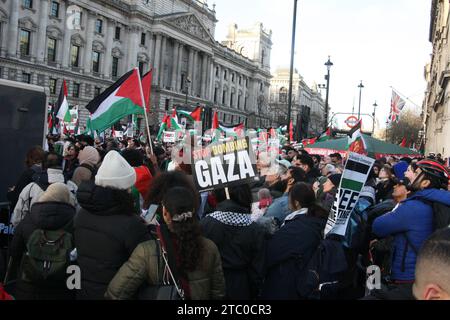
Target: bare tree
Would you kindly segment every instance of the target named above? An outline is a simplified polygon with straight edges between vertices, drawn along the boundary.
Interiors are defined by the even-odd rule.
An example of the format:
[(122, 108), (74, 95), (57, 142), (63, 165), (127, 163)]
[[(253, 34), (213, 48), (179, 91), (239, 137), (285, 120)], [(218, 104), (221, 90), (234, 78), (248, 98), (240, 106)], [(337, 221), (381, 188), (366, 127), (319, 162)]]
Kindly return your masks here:
[(403, 138), (406, 138), (408, 148), (414, 141), (417, 145), (418, 140), (419, 132), (422, 128), (422, 120), (419, 114), (418, 114), (413, 110), (408, 109), (402, 112), (398, 123), (394, 122), (389, 123), (387, 130), (385, 130), (384, 138), (389, 142), (396, 144), (400, 144)]

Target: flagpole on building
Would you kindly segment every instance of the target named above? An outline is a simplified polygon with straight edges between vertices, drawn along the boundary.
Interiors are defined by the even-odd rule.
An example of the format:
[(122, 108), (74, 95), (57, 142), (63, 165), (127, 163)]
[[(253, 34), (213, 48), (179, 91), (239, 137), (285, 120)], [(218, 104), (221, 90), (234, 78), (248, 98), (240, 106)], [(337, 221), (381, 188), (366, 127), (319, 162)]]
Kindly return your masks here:
[(138, 73), (139, 83), (139, 87), (142, 101), (144, 110), (144, 113), (146, 125), (146, 129), (148, 136), (149, 145), (151, 153), (151, 154), (155, 153), (153, 151), (152, 145), (148, 119), (147, 112), (146, 104), (144, 96), (143, 91), (141, 80), (141, 76), (139, 70), (139, 68), (135, 67), (135, 71), (136, 69)]

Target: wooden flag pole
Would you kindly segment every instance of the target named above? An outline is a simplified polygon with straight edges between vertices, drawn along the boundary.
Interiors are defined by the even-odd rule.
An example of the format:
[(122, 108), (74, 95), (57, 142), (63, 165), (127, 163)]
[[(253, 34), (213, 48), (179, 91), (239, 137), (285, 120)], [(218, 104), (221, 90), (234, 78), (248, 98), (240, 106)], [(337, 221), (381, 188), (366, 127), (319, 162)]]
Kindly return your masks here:
[(139, 87), (142, 101), (144, 109), (144, 113), (146, 125), (146, 129), (148, 137), (149, 145), (151, 154), (154, 154), (152, 145), (148, 119), (147, 112), (146, 104), (143, 92), (142, 84), (141, 80), (141, 76), (138, 68), (136, 66), (135, 69), (136, 71), (137, 69), (139, 81)]

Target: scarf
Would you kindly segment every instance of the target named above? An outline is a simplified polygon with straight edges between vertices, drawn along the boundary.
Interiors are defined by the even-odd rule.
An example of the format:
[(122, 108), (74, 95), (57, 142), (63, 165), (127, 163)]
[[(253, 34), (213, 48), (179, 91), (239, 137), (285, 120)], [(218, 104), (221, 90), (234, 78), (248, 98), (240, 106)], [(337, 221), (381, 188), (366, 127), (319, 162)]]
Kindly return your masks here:
[(216, 211), (209, 215), (209, 216), (227, 225), (236, 226), (248, 226), (252, 223), (251, 216), (250, 214), (237, 213), (233, 212), (228, 212)]

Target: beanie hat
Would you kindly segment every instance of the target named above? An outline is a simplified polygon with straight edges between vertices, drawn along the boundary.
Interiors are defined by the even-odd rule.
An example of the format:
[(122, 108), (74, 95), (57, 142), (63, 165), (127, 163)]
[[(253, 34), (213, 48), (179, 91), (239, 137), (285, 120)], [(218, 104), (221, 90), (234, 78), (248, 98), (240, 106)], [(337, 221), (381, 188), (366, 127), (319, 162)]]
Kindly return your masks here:
[(340, 186), (339, 185), (341, 178), (342, 175), (340, 174), (333, 174), (328, 177), (328, 178), (333, 184), (336, 188)]
[(49, 185), (45, 192), (41, 195), (38, 201), (39, 202), (61, 202), (65, 203), (72, 204), (69, 188), (63, 183), (57, 182)]
[(400, 161), (400, 162), (394, 165), (393, 167), (396, 178), (403, 180), (405, 177), (405, 173), (409, 165), (406, 161)]
[(84, 164), (85, 163), (93, 166), (97, 165), (100, 160), (100, 156), (98, 152), (94, 147), (90, 146), (87, 146), (81, 150), (78, 156), (78, 157), (80, 164)]
[(126, 190), (134, 185), (136, 181), (136, 175), (135, 171), (121, 155), (116, 151), (109, 151), (106, 155), (99, 169), (95, 178), (95, 184), (99, 186), (113, 188), (122, 190)]

